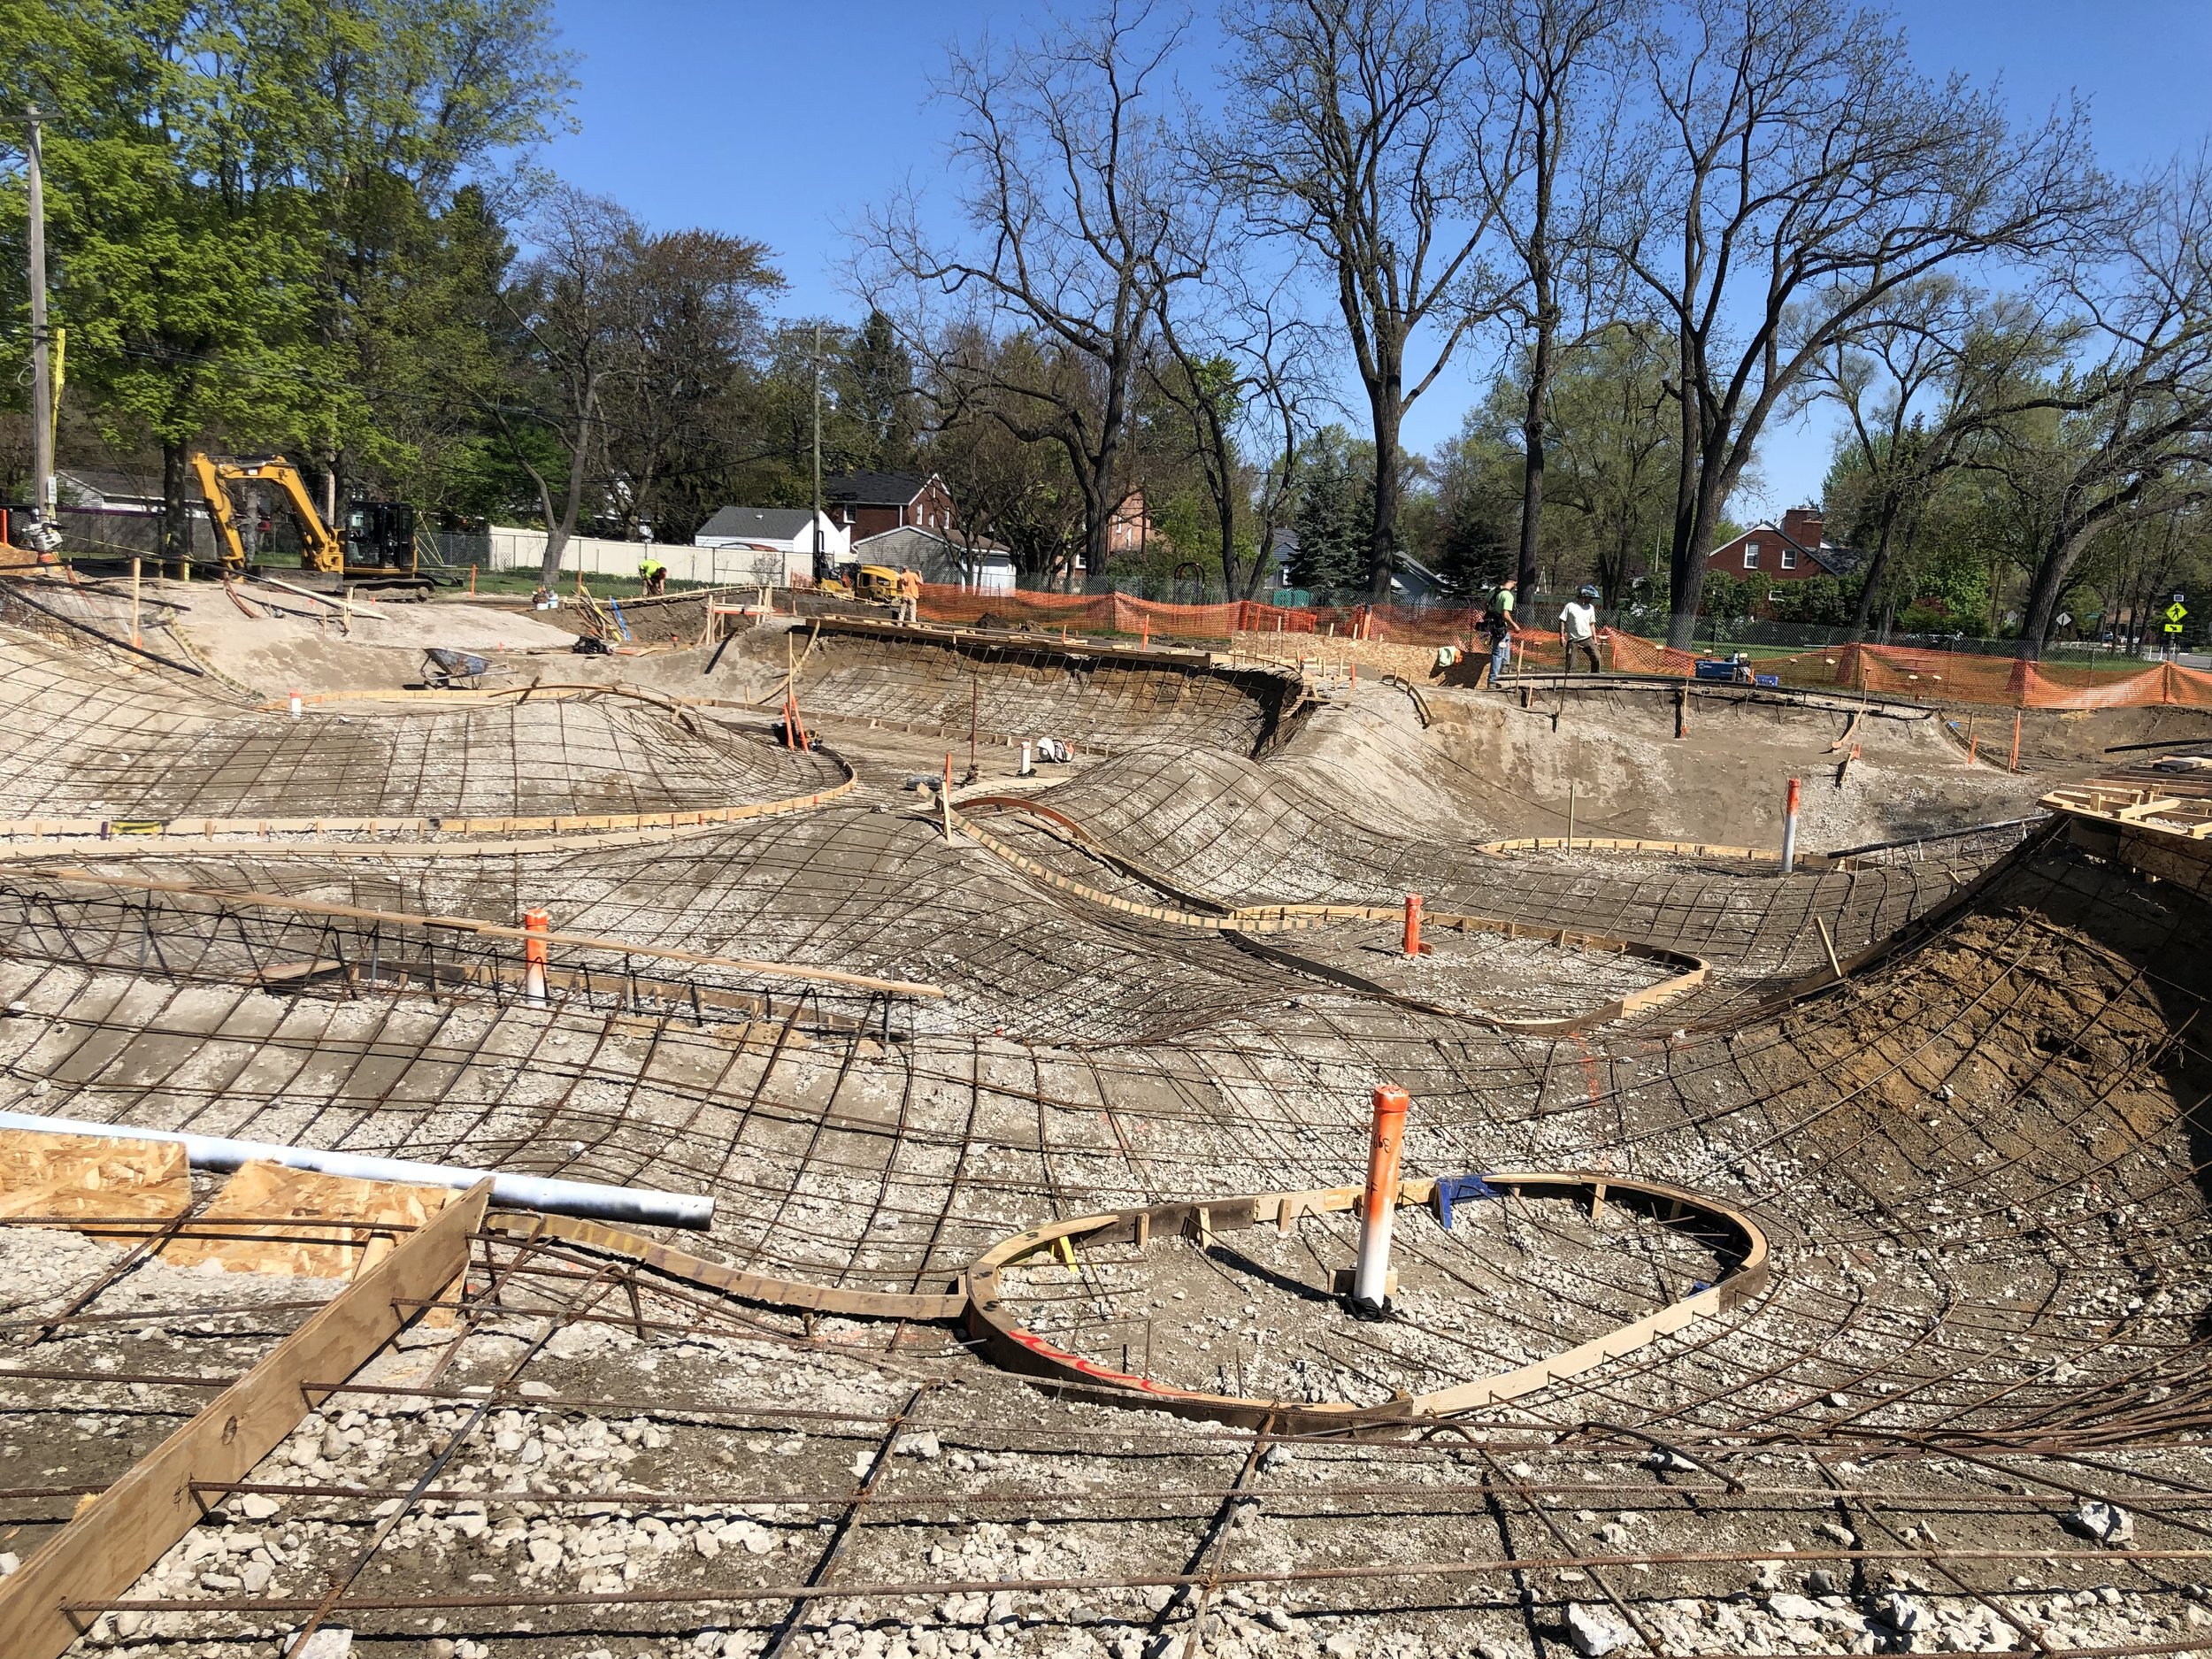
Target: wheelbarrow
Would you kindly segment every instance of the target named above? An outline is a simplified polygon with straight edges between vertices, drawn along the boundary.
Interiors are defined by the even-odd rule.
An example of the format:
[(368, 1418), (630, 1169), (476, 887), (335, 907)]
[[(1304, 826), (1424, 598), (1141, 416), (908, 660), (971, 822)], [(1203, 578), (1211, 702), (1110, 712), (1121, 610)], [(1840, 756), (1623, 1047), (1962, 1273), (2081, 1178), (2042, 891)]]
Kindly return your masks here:
[(504, 669), (495, 667), (485, 657), (446, 649), (426, 649), (420, 671), (425, 687), (434, 689), (478, 688), (483, 678), (506, 672)]

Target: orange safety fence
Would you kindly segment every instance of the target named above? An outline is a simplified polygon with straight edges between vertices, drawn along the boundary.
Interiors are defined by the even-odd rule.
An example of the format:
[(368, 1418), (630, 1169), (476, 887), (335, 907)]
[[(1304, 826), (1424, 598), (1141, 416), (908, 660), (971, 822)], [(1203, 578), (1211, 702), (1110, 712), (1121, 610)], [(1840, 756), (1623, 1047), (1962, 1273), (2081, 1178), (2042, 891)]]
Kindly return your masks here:
[[(2127, 668), (2023, 662), (2016, 658), (1847, 643), (1750, 660), (1747, 671), (1793, 687), (1867, 691), (1928, 700), (2059, 709), (2158, 706), (2212, 707), (2212, 674), (2165, 663)], [(952, 585), (924, 584), (918, 612), (935, 623), (1095, 630), (1134, 636), (1230, 641), (1238, 633), (1332, 634), (1340, 639), (1416, 645), (1460, 644), (1479, 655), (1483, 647), (1477, 608), (1418, 609), (1389, 605), (1286, 608), (1247, 600), (1188, 606), (1148, 601), (1122, 594), (1076, 595), (1034, 591), (979, 593)], [(1601, 656), (1612, 672), (1693, 678), (1700, 653), (1681, 651), (1613, 628), (1601, 629)], [(1515, 627), (1516, 661), (1522, 667), (1542, 670), (1564, 667), (1564, 651), (1555, 631)]]
[[(1868, 691), (1940, 702), (1962, 702), (2029, 708), (2083, 709), (2153, 706), (2212, 707), (2212, 674), (2168, 663), (2124, 668), (2073, 664), (2030, 663), (2013, 658), (1863, 644), (1847, 644), (1748, 660), (1746, 671), (1800, 687)], [(1609, 628), (1603, 632), (1608, 664), (1617, 672), (1693, 677), (1698, 654), (1680, 651)], [(1532, 652), (1531, 660), (1542, 666), (1557, 655), (1555, 639), (1551, 650)]]

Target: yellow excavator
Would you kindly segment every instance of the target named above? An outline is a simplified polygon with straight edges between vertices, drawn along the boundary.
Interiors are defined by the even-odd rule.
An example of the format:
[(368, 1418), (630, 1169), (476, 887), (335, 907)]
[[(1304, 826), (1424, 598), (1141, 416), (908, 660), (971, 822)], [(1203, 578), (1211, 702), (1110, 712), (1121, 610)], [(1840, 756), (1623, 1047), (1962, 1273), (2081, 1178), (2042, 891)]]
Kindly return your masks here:
[(426, 590), (432, 583), (418, 570), (414, 508), (406, 503), (359, 501), (349, 503), (342, 538), (324, 523), (296, 467), (280, 455), (257, 459), (218, 458), (195, 452), (191, 463), (219, 546), (225, 573), (242, 574), (250, 564), (238, 506), (230, 491), (239, 485), (260, 485), (273, 490), (290, 509), (301, 534), (301, 569), (324, 578), (323, 584)]

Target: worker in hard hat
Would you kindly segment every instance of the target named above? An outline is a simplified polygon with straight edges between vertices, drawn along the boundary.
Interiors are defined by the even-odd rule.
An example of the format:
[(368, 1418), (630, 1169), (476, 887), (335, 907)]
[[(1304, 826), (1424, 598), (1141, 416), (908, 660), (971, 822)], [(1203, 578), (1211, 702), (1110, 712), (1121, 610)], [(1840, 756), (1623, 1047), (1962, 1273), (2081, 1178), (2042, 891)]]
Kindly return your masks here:
[(1489, 684), (1494, 690), (1502, 687), (1503, 675), (1510, 669), (1513, 635), (1512, 621), (1516, 602), (1517, 580), (1509, 576), (1500, 582), (1491, 598), (1484, 621), (1490, 648)]
[(640, 564), (639, 570), (642, 593), (646, 595), (658, 595), (665, 593), (666, 566), (649, 553)]
[(1586, 583), (1562, 608), (1559, 623), (1564, 670), (1569, 673), (1574, 672), (1577, 652), (1586, 657), (1591, 672), (1602, 672), (1602, 665), (1596, 642), (1598, 588)]

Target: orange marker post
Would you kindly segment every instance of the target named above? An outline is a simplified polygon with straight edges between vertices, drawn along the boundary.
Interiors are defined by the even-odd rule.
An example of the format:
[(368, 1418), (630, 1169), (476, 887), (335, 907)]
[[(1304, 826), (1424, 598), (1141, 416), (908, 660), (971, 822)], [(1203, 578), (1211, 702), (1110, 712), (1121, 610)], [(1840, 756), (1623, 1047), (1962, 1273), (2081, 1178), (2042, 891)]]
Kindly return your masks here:
[(1792, 777), (1788, 781), (1780, 858), (1780, 872), (1785, 875), (1791, 873), (1793, 869), (1799, 821), (1801, 780)]
[(545, 936), (549, 931), (549, 913), (542, 909), (533, 909), (525, 912), (522, 924), (526, 931), (524, 986), (525, 1000), (532, 1004), (541, 1005), (547, 1002), (547, 966), (549, 959), (549, 945)]
[(2012, 772), (2017, 772), (2022, 726), (2022, 712), (2016, 709), (2008, 768)]
[(1418, 893), (1408, 893), (1404, 897), (1403, 953), (1409, 957), (1430, 953), (1431, 949), (1422, 942), (1423, 895)]
[(1389, 1258), (1405, 1118), (1410, 1100), (1404, 1089), (1387, 1084), (1377, 1087), (1372, 1094), (1373, 1120), (1371, 1157), (1363, 1202), (1362, 1226), (1352, 1292), (1352, 1310), (1356, 1314), (1379, 1314), (1386, 1307)]

